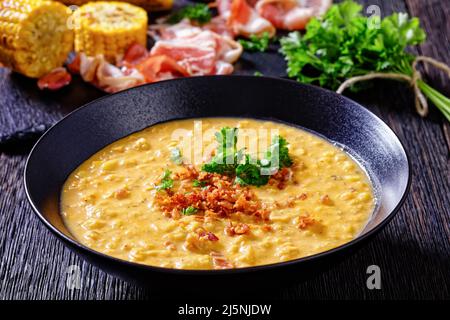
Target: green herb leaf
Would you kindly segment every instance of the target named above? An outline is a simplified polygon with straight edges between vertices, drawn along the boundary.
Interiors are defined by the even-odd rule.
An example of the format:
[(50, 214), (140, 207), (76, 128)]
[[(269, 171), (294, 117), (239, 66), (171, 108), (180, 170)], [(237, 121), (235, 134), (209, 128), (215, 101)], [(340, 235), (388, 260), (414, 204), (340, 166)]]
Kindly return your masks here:
[(285, 138), (281, 136), (276, 136), (272, 139), (274, 140), (266, 154), (266, 158), (268, 161), (268, 163), (273, 165), (277, 163), (279, 168), (286, 167), (290, 167), (293, 163), (292, 159), (290, 158), (288, 146), (289, 145)]
[(250, 156), (246, 155), (245, 163), (238, 165), (236, 169), (236, 177), (235, 182), (241, 185), (250, 185), (261, 186), (267, 184), (269, 179), (269, 175), (261, 175), (261, 167), (259, 166), (257, 161), (252, 160)]
[(188, 206), (190, 207), (183, 208), (181, 211), (182, 214), (185, 215), (192, 215), (196, 213), (197, 213), (198, 209), (192, 206)]
[(203, 187), (207, 185), (207, 182), (205, 181), (200, 181), (196, 179), (194, 180), (193, 181), (193, 186), (196, 187)]
[(156, 186), (156, 190), (160, 191), (169, 189), (173, 187), (173, 179), (170, 178), (170, 176), (172, 172), (169, 170), (165, 170), (165, 171), (161, 179), (161, 180), (160, 184)]
[(190, 5), (184, 7), (171, 15), (167, 20), (168, 23), (173, 24), (177, 23), (186, 18), (192, 21), (194, 21), (202, 25), (208, 23), (211, 19), (211, 12), (209, 11), (209, 7), (205, 4), (196, 4)]
[(216, 155), (211, 161), (211, 162), (202, 166), (202, 170), (208, 172), (213, 173), (217, 173), (226, 175), (230, 175), (234, 174), (236, 166), (241, 160), (243, 155), (243, 151), (237, 151), (237, 140), (238, 128), (223, 127), (220, 132), (216, 132), (216, 139), (219, 145)]
[(245, 50), (253, 52), (259, 51), (260, 52), (265, 52), (268, 48), (270, 40), (270, 36), (268, 32), (264, 32), (261, 36), (254, 35), (250, 35), (249, 39), (240, 39), (238, 40)]
[(180, 149), (176, 147), (171, 149), (171, 158), (170, 156), (171, 161), (178, 165), (181, 165), (183, 162), (182, 154)]

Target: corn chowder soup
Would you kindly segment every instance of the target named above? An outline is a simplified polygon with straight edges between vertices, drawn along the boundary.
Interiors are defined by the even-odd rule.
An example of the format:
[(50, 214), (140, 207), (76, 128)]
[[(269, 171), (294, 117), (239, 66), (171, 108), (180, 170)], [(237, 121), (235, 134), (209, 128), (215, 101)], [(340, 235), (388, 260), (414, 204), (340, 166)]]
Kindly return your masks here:
[(373, 190), (365, 173), (354, 160), (338, 147), (321, 138), (303, 130), (280, 123), (238, 118), (204, 118), (197, 121), (191, 120), (172, 121), (153, 126), (117, 141), (106, 147), (79, 166), (68, 178), (63, 187), (61, 197), (61, 210), (64, 222), (73, 236), (85, 245), (97, 251), (119, 258), (148, 265), (184, 269), (213, 269), (236, 268), (281, 262), (311, 255), (331, 249), (350, 241), (363, 229), (373, 210), (375, 202)]

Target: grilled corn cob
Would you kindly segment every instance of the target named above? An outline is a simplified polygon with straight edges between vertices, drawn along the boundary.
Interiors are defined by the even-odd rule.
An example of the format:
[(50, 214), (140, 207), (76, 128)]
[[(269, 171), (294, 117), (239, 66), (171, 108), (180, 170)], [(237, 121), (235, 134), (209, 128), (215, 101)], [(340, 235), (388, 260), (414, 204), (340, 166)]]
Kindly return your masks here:
[(12, 69), (29, 77), (38, 78), (48, 73), (55, 68), (62, 66), (73, 46), (73, 32), (67, 27), (67, 21), (71, 14), (71, 10), (62, 4), (57, 2), (41, 0), (0, 0), (0, 63)]
[(141, 8), (122, 2), (115, 2), (97, 1), (88, 3), (82, 6), (74, 12), (75, 32), (75, 50), (78, 52), (83, 52), (89, 56), (95, 56), (102, 53), (107, 60), (114, 63), (126, 50), (133, 43), (137, 43), (146, 46), (147, 20), (147, 12)]
[[(124, 0), (124, 2), (127, 2), (137, 6), (139, 6), (151, 12), (156, 11), (168, 10), (172, 8), (173, 4), (173, 0)], [(94, 2), (96, 0), (57, 0), (59, 1), (65, 3), (63, 4), (71, 5), (75, 5), (80, 6), (86, 3), (90, 2)]]

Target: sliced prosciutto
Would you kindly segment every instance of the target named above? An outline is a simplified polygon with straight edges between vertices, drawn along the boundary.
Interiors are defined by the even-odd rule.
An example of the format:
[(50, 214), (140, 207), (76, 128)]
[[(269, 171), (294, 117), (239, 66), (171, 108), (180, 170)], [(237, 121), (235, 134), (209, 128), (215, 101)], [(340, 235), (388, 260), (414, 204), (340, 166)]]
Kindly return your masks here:
[(136, 69), (143, 75), (147, 83), (177, 78), (180, 77), (189, 76), (189, 73), (182, 67), (177, 63), (177, 61), (165, 55), (153, 55), (155, 56), (150, 56), (136, 65)]
[(151, 56), (160, 55), (167, 56), (174, 60), (185, 70), (192, 76), (218, 74), (230, 74), (233, 70), (232, 63), (236, 61), (242, 53), (242, 46), (237, 42), (227, 36), (223, 36), (209, 30), (202, 30), (201, 28), (191, 26), (185, 22), (180, 22), (182, 23), (160, 31), (160, 39), (155, 44), (150, 53)]
[(140, 72), (135, 69), (122, 69), (106, 61), (102, 55), (99, 55), (95, 57), (89, 57), (82, 53), (80, 55), (80, 64), (79, 68), (81, 77), (87, 82), (93, 83), (94, 85), (103, 90), (110, 93), (116, 92), (139, 85), (145, 83), (144, 77)]
[(261, 35), (267, 32), (271, 38), (275, 34), (276, 30), (272, 23), (263, 17), (245, 0), (217, 0), (217, 6), (220, 16), (225, 19), (235, 35), (241, 35), (247, 37), (251, 35)]
[(49, 73), (40, 78), (37, 83), (39, 88), (39, 89), (43, 90), (45, 89), (52, 90), (56, 90), (61, 89), (61, 88), (70, 84), (72, 78), (71, 76), (64, 67), (60, 67), (53, 70)]
[(255, 7), (256, 11), (263, 17), (270, 21), (277, 29), (294, 30), (300, 30), (304, 29), (306, 25), (312, 17), (323, 15), (330, 6), (333, 0), (259, 0)]

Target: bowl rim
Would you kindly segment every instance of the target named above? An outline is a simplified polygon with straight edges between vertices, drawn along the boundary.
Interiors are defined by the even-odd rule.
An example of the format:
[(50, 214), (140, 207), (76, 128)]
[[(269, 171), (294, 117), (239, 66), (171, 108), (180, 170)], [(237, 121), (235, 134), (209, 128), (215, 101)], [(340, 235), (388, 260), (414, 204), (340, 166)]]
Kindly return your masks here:
[[(213, 75), (209, 76), (181, 78), (161, 81), (153, 83), (145, 84), (100, 97), (89, 102), (77, 108), (63, 117), (47, 130), (37, 141), (32, 148), (27, 158), (25, 165), (23, 179), (24, 186), (27, 199), (32, 208), (34, 213), (44, 225), (66, 245), (69, 243), (80, 251), (83, 255), (88, 254), (102, 258), (118, 264), (143, 270), (176, 275), (213, 275), (236, 274), (255, 272), (271, 269), (293, 266), (305, 262), (327, 257), (349, 248), (369, 238), (379, 232), (397, 213), (407, 198), (410, 189), (412, 177), (412, 170), (410, 157), (402, 141), (393, 130), (389, 127), (385, 121), (365, 107), (353, 100), (330, 90), (318, 86), (302, 83), (289, 79), (270, 76), (264, 76), (258, 77), (247, 75)], [(399, 201), (387, 216), (369, 231), (337, 247), (308, 256), (286, 261), (254, 266), (240, 268), (222, 269), (180, 269), (155, 266), (138, 263), (111, 256), (88, 247), (61, 232), (57, 227), (50, 223), (39, 210), (33, 200), (28, 187), (27, 179), (29, 168), (29, 163), (35, 151), (39, 146), (40, 142), (55, 128), (60, 125), (73, 114), (79, 112), (83, 109), (104, 99), (110, 99), (117, 94), (122, 94), (126, 92), (135, 90), (137, 88), (158, 86), (163, 85), (168, 82), (180, 82), (196, 80), (204, 78), (209, 79), (237, 78), (250, 79), (254, 82), (255, 78), (288, 83), (313, 89), (328, 95), (338, 95), (343, 99), (352, 104), (357, 106), (379, 121), (381, 125), (397, 139), (406, 158), (408, 174), (407, 182), (405, 188)]]

